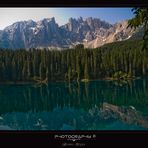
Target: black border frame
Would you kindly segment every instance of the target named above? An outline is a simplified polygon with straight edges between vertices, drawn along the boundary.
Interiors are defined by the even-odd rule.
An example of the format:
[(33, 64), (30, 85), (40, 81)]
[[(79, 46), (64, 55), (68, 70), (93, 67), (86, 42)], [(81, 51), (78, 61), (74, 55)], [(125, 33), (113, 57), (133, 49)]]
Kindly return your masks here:
[(34, 1), (29, 0), (21, 1), (15, 0), (11, 1), (11, 0), (9, 1), (0, 1), (0, 7), (129, 7), (133, 6), (138, 7), (144, 7), (148, 6), (147, 1), (148, 0), (47, 0), (38, 0)]

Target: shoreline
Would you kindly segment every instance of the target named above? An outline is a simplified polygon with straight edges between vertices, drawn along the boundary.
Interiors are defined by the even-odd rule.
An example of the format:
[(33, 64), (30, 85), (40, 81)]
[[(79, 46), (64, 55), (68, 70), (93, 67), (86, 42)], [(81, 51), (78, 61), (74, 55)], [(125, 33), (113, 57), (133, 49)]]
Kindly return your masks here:
[(8, 81), (6, 82), (0, 82), (0, 84), (18, 84), (22, 85), (31, 84), (36, 84), (33, 82), (25, 81), (27, 82), (23, 81), (18, 81), (16, 82), (12, 81)]
[(108, 78), (104, 78), (104, 80), (113, 81), (126, 81), (133, 80), (142, 79), (142, 77), (131, 77), (123, 79), (114, 78), (110, 77), (106, 77)]
[[(88, 83), (94, 81), (98, 81), (102, 80), (107, 81), (130, 81), (139, 79), (143, 79), (142, 77), (138, 77), (123, 79), (118, 79), (109, 77), (107, 78), (93, 79), (82, 79), (78, 82), (79, 81), (70, 81), (72, 82), (64, 81), (50, 81), (47, 83), (51, 83), (49, 82), (54, 83), (59, 83), (63, 82), (70, 83)], [(16, 82), (12, 81), (2, 81), (4, 82), (0, 82), (0, 84), (12, 84), (25, 85), (30, 84), (43, 85), (41, 84), (45, 85), (47, 84), (43, 83), (40, 84), (33, 81), (14, 81)], [(144, 80), (146, 78), (148, 77), (144, 77)]]

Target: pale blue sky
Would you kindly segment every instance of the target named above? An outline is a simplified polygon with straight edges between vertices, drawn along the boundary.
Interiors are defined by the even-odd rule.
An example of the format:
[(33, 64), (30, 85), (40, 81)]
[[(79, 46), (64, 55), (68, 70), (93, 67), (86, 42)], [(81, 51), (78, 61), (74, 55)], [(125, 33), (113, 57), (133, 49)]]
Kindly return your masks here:
[(38, 21), (44, 18), (48, 18), (55, 17), (56, 22), (60, 25), (62, 25), (68, 22), (68, 20), (70, 17), (77, 18), (81, 16), (82, 17), (85, 19), (85, 18), (90, 17), (99, 18), (113, 24), (114, 23), (127, 19), (129, 19), (133, 17), (133, 12), (132, 14), (131, 8), (89, 8), (77, 8), (71, 7), (73, 8), (0, 8), (0, 29), (4, 29), (7, 26), (17, 21), (22, 21), (31, 19), (35, 21)]

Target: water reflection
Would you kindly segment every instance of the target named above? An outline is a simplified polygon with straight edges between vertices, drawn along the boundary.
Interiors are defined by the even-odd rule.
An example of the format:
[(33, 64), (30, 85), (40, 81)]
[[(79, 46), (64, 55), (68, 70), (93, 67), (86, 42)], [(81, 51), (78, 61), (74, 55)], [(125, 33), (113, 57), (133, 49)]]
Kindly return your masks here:
[[(66, 83), (49, 83), (48, 86), (43, 86), (39, 87), (35, 85), (0, 85), (0, 114), (3, 119), (0, 123), (0, 130), (4, 125), (8, 128), (20, 130), (27, 129), (34, 130), (38, 129), (43, 130), (66, 130), (64, 129), (73, 130), (84, 130), (116, 129), (114, 128), (123, 129), (130, 129), (147, 128), (147, 120), (144, 118), (148, 117), (148, 79), (142, 79), (140, 80), (136, 80), (126, 84), (122, 85), (118, 85), (113, 82), (103, 81), (95, 81), (87, 83), (74, 83), (70, 84)], [(138, 110), (142, 115), (137, 114), (136, 118), (137, 124), (127, 118), (125, 119), (130, 122), (126, 122), (118, 117), (122, 113), (117, 112), (112, 114), (113, 110), (102, 112), (100, 112), (103, 106), (104, 106), (104, 102), (122, 108), (132, 106), (136, 109), (136, 113)], [(125, 115), (129, 114), (129, 112), (126, 112)], [(143, 124), (144, 121), (144, 126), (140, 126)], [(103, 118), (100, 117), (103, 116)]]
[(46, 111), (34, 113), (35, 112), (29, 112), (25, 113), (19, 112), (14, 112), (2, 115), (3, 116), (3, 120), (0, 126), (0, 129), (9, 130), (63, 130), (107, 130), (105, 129), (112, 130), (144, 130), (148, 129), (148, 122), (147, 118), (143, 117), (141, 113), (134, 109), (134, 110), (130, 107), (126, 107), (126, 109), (123, 107), (118, 107), (111, 104), (105, 103), (103, 103), (103, 107), (99, 108), (95, 106), (89, 109), (89, 111), (79, 110), (73, 109), (75, 108), (70, 108), (64, 107), (63, 109), (57, 108), (56, 108), (51, 112), (46, 112)]

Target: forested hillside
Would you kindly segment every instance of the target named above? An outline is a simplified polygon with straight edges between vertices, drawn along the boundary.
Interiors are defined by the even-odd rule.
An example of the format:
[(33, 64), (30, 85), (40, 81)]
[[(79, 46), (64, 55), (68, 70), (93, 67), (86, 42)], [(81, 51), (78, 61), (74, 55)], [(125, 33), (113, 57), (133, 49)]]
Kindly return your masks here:
[(70, 49), (60, 51), (56, 50), (49, 50), (43, 49), (45, 50), (30, 49), (29, 51), (20, 49), (21, 50), (12, 50), (0, 49), (0, 82), (13, 81), (13, 82), (22, 81), (28, 82), (37, 81), (37, 80), (41, 81), (45, 80), (46, 82), (53, 81), (69, 81), (69, 82), (73, 81), (88, 80), (112, 77), (118, 78), (124, 76), (122, 77), (144, 76), (148, 76), (148, 62), (145, 54), (143, 50), (141, 50), (143, 41), (138, 40), (132, 41), (124, 41), (108, 44), (107, 44), (99, 48), (93, 49), (84, 49), (83, 46), (78, 46), (74, 49), (68, 50)]

